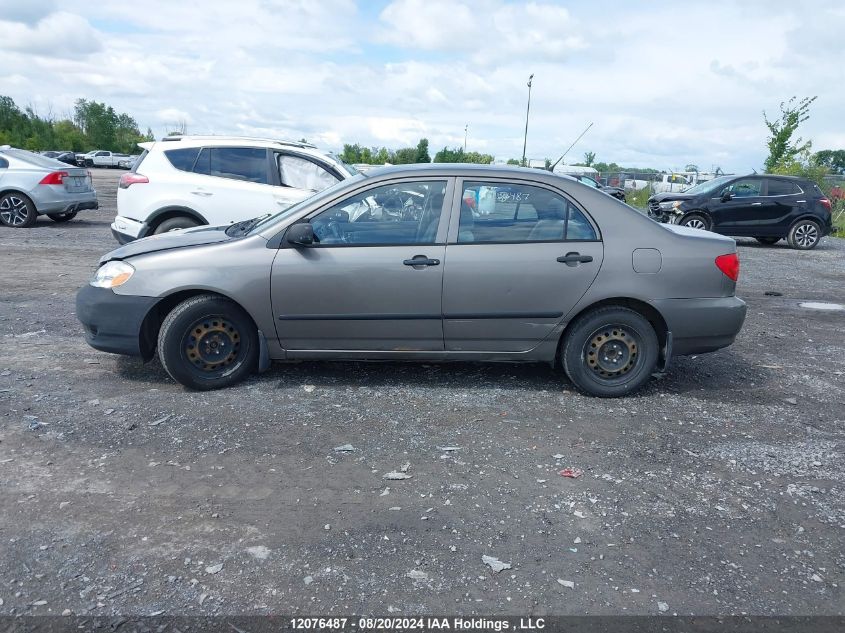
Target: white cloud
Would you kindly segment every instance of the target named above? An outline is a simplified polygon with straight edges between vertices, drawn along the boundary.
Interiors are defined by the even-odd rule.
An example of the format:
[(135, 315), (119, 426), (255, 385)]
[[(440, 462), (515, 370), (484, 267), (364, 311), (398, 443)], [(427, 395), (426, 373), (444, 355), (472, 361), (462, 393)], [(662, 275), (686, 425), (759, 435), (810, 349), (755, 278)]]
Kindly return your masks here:
[(12, 21), (0, 22), (0, 32), (2, 32), (2, 46), (4, 50), (17, 51), (38, 55), (52, 56), (59, 52), (62, 56), (81, 57), (101, 50), (100, 36), (85, 19), (73, 13), (65, 12), (51, 13), (34, 23)]

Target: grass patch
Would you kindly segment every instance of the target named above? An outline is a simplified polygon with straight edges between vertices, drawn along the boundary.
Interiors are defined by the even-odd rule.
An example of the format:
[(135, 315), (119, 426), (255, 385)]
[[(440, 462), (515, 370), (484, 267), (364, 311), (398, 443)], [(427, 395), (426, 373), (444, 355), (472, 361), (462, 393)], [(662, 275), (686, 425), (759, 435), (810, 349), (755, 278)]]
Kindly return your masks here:
[(652, 195), (649, 187), (636, 190), (630, 190), (626, 191), (626, 201), (629, 205), (642, 211), (647, 212), (648, 198)]

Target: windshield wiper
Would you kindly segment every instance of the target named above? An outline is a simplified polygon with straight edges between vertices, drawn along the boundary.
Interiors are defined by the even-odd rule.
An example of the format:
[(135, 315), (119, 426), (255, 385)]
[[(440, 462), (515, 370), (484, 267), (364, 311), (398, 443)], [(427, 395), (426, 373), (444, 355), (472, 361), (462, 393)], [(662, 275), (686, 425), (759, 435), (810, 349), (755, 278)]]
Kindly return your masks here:
[(226, 229), (225, 232), (228, 236), (232, 237), (246, 234), (260, 222), (273, 214), (267, 213), (267, 214), (233, 224)]

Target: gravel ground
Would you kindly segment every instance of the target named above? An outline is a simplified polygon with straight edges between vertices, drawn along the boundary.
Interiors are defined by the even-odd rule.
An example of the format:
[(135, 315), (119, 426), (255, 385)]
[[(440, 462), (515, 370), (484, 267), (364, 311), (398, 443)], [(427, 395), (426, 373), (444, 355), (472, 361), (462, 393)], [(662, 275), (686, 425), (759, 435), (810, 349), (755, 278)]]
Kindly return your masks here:
[[(845, 520), (843, 333), (845, 313), (799, 308), (799, 301), (845, 302), (845, 240), (828, 238), (812, 253), (741, 242), (742, 271), (738, 292), (749, 304), (748, 321), (734, 346), (713, 354), (676, 360), (670, 374), (623, 401), (578, 396), (561, 373), (542, 366), (319, 363), (280, 365), (236, 388), (214, 393), (189, 393), (169, 379), (159, 366), (96, 352), (86, 346), (74, 314), (74, 293), (88, 279), (100, 254), (115, 247), (108, 226), (114, 214), (117, 172), (94, 170), (102, 208), (61, 226), (43, 218), (30, 230), (0, 229), (0, 536), (0, 613), (75, 614), (453, 613), (468, 614), (844, 614)], [(568, 466), (584, 469), (580, 479), (563, 478), (557, 472)], [(497, 572), (483, 557), (492, 556), (509, 567)], [(390, 471), (409, 476), (401, 481), (383, 478)]]

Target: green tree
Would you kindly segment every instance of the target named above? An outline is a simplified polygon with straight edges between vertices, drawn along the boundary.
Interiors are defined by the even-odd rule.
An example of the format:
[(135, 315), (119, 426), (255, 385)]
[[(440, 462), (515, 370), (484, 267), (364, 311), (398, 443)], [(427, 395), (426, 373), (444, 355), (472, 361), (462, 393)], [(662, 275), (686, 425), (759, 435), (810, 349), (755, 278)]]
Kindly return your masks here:
[(685, 171), (690, 172), (696, 172), (696, 173), (700, 171), (698, 165), (694, 164), (687, 164), (685, 167)]
[(825, 190), (828, 188), (825, 178), (829, 173), (827, 166), (818, 163), (814, 161), (809, 149), (806, 149), (787, 161), (782, 161), (774, 165), (769, 173), (796, 176), (806, 178), (816, 183), (821, 188)]
[(845, 148), (838, 150), (821, 150), (813, 155), (812, 160), (815, 164), (824, 166), (836, 173), (840, 173), (845, 174)]
[(588, 151), (584, 153), (584, 165), (588, 167), (592, 166), (592, 165), (595, 160), (595, 152)]
[(507, 165), (514, 165), (518, 166), (521, 164), (521, 160), (513, 158), (507, 160)]
[(414, 162), (419, 163), (431, 163), (431, 158), (429, 154), (429, 144), (428, 139), (422, 138), (418, 143), (416, 150), (416, 156)]
[(810, 105), (816, 100), (816, 96), (803, 98), (796, 102), (797, 97), (793, 96), (786, 102), (780, 102), (780, 116), (776, 119), (770, 121), (764, 110), (764, 122), (770, 133), (767, 143), (769, 154), (764, 163), (765, 171), (770, 172), (778, 165), (791, 164), (799, 155), (810, 150), (811, 141), (803, 142), (800, 137), (792, 140), (800, 124), (808, 119)]
[(393, 155), (393, 159), (391, 162), (394, 164), (412, 164), (417, 162), (417, 148), (411, 147), (407, 148), (403, 148), (395, 151)]

